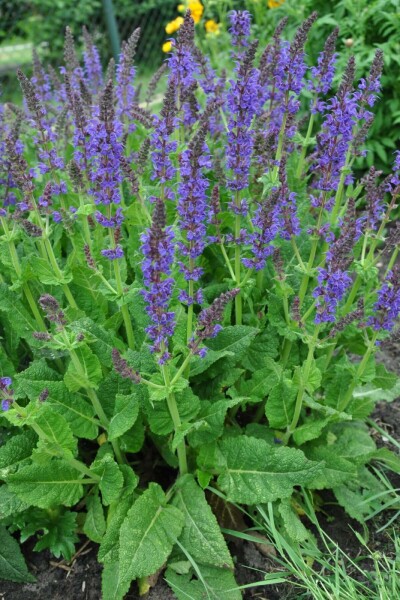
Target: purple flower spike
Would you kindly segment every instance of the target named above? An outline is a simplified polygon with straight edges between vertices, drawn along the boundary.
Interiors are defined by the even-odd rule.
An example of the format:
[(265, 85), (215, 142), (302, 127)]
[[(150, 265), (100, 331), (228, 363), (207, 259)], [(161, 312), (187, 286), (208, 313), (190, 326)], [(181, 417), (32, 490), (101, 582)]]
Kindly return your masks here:
[(352, 282), (352, 280), (347, 270), (352, 260), (352, 254), (353, 248), (360, 237), (361, 233), (360, 221), (356, 219), (355, 206), (354, 199), (350, 198), (345, 222), (342, 226), (341, 233), (338, 239), (331, 241), (327, 254), (326, 268), (319, 268), (319, 273), (317, 278), (318, 284), (314, 290), (313, 295), (316, 300), (317, 313), (315, 319), (315, 323), (332, 322), (336, 322), (336, 309)]
[(248, 40), (250, 35), (251, 21), (251, 14), (247, 10), (241, 11), (232, 10), (229, 14), (229, 18), (230, 24), (229, 32), (231, 35), (231, 39), (232, 45), (239, 49), (243, 49), (249, 45)]
[(0, 377), (0, 397), (2, 398), (1, 405), (2, 411), (8, 411), (13, 401), (13, 391), (9, 389), (12, 384), (12, 379), (9, 377)]
[(228, 181), (228, 188), (233, 191), (239, 191), (248, 187), (248, 182), (252, 152), (254, 143), (254, 131), (252, 127), (252, 119), (259, 109), (259, 71), (253, 67), (254, 58), (257, 46), (257, 42), (251, 44), (243, 59), (236, 68), (236, 79), (230, 81), (230, 87), (227, 97), (227, 102), (230, 113), (228, 125), (227, 166), (234, 172)]
[(124, 254), (122, 247), (118, 245), (114, 248), (101, 250), (101, 254), (109, 260), (114, 260), (118, 259), (123, 258)]
[(166, 227), (165, 206), (161, 199), (157, 199), (153, 214), (152, 225), (141, 237), (142, 244), (141, 248), (144, 258), (142, 265), (143, 278), (146, 289), (142, 292), (146, 305), (146, 309), (151, 321), (151, 325), (147, 327), (146, 331), (153, 343), (150, 348), (153, 353), (159, 354), (159, 363), (164, 364), (169, 357), (168, 346), (169, 339), (173, 334), (175, 327), (175, 314), (168, 309), (175, 281), (170, 277), (174, 256), (174, 235), (171, 227)]
[(374, 315), (369, 319), (368, 324), (372, 326), (377, 331), (385, 330), (390, 332), (394, 327), (397, 319), (400, 313), (400, 268), (398, 264), (388, 274), (383, 284), (377, 293), (378, 298), (374, 306)]

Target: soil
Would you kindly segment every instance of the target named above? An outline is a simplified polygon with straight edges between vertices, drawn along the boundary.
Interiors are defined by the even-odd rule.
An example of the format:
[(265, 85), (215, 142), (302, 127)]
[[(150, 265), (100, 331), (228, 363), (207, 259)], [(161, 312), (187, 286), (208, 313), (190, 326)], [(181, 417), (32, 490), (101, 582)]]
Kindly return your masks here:
[[(96, 544), (86, 542), (82, 538), (81, 551), (71, 564), (54, 559), (48, 552), (37, 553), (32, 551), (35, 542), (28, 541), (21, 546), (31, 572), (37, 579), (36, 583), (23, 585), (0, 580), (0, 600), (101, 600), (101, 565), (96, 561), (97, 549)], [(235, 561), (235, 576), (239, 586), (261, 581), (265, 573), (278, 571), (276, 563), (259, 551), (253, 543), (243, 541), (239, 543), (228, 542)], [(329, 518), (322, 516), (320, 520), (323, 529), (352, 559), (364, 553), (354, 532), (363, 532), (360, 524), (348, 517), (339, 506), (332, 503), (329, 513)], [(374, 421), (394, 438), (400, 442), (400, 398), (390, 403), (378, 403), (372, 416)], [(295, 600), (298, 596), (297, 590), (292, 586), (285, 583), (274, 586), (270, 585), (246, 590), (243, 595), (244, 600)], [(382, 513), (370, 526), (370, 538), (368, 544), (371, 551), (392, 552), (391, 541), (385, 530), (379, 533), (375, 531), (393, 515)], [(399, 343), (394, 343), (379, 354), (381, 359), (390, 370), (400, 373), (400, 364), (398, 358), (400, 351)], [(146, 598), (148, 600), (176, 600), (173, 594), (161, 576)], [(140, 600), (134, 583), (125, 600)], [(386, 445), (390, 447), (386, 438), (374, 432), (375, 440), (378, 446)], [(400, 487), (400, 475), (389, 474), (394, 487)], [(325, 494), (324, 501), (334, 501), (333, 497)], [(369, 569), (371, 565), (366, 561), (363, 567)]]

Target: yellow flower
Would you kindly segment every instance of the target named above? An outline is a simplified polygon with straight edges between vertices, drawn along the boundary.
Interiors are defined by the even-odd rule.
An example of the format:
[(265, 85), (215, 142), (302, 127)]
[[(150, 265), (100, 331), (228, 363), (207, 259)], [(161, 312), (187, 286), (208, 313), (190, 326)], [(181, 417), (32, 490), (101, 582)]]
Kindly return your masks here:
[(196, 25), (201, 19), (202, 15), (204, 11), (204, 7), (203, 6), (199, 0), (190, 0), (188, 6), (189, 9), (191, 13), (191, 15)]
[(177, 8), (178, 12), (184, 13), (182, 12), (184, 12), (186, 8), (184, 4), (179, 4)]
[(177, 18), (170, 22), (166, 25), (165, 30), (168, 35), (170, 35), (174, 33), (179, 29), (183, 22), (184, 21), (183, 17), (177, 17)]
[(172, 48), (172, 44), (171, 41), (166, 41), (162, 46), (162, 51), (166, 53), (170, 52)]
[(271, 9), (277, 8), (283, 4), (285, 0), (268, 0), (267, 3), (268, 7)]
[(205, 21), (205, 28), (207, 33), (216, 34), (220, 33), (219, 32), (220, 24), (216, 22), (212, 19)]

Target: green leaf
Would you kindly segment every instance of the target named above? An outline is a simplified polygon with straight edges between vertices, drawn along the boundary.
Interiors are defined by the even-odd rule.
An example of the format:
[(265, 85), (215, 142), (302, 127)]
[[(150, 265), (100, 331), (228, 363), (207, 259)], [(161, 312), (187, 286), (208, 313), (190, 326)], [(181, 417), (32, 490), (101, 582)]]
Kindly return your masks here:
[(10, 516), (14, 517), (28, 508), (29, 504), (23, 501), (17, 497), (15, 493), (10, 491), (9, 486), (5, 484), (0, 486), (0, 520)]
[(18, 583), (35, 582), (36, 580), (29, 572), (17, 541), (9, 534), (5, 527), (0, 526), (0, 579), (13, 581)]
[(102, 494), (103, 502), (105, 505), (109, 505), (119, 497), (124, 482), (123, 479), (123, 475), (118, 466), (110, 454), (106, 454), (100, 459), (95, 461), (90, 468), (95, 474), (101, 477), (99, 488)]
[(233, 353), (236, 363), (245, 354), (248, 348), (259, 331), (257, 328), (241, 325), (240, 325), (226, 327), (214, 338), (207, 340), (207, 347), (216, 352), (227, 351)]
[(375, 378), (372, 383), (375, 387), (380, 388), (384, 390), (391, 390), (396, 384), (399, 380), (397, 374), (388, 371), (383, 364), (376, 364), (376, 374)]
[(278, 355), (280, 339), (276, 330), (272, 326), (268, 326), (253, 338), (242, 361), (242, 365), (247, 369), (251, 371), (256, 372), (264, 368), (267, 363), (267, 359), (274, 359)]
[(266, 404), (265, 411), (270, 427), (280, 429), (282, 429), (288, 426), (292, 420), (297, 392), (296, 388), (290, 380), (283, 376), (280, 381), (273, 387), (269, 394)]
[(278, 364), (276, 370), (272, 370), (272, 365), (269, 365), (255, 372), (250, 379), (240, 381), (237, 392), (240, 396), (249, 397), (251, 403), (256, 403), (262, 401), (274, 386), (278, 383), (280, 366)]
[(75, 350), (76, 354), (81, 366), (78, 370), (76, 365), (71, 361), (64, 376), (64, 381), (70, 392), (75, 392), (82, 388), (92, 388), (97, 389), (98, 385), (102, 378), (102, 371), (100, 361), (87, 345), (83, 345)]
[(133, 495), (129, 494), (124, 496), (109, 509), (109, 514), (107, 522), (107, 528), (102, 539), (98, 554), (98, 561), (105, 563), (115, 562), (118, 560), (119, 540), (120, 529), (122, 524), (124, 521), (129, 510), (133, 504)]
[(108, 440), (114, 440), (130, 429), (134, 425), (139, 413), (139, 406), (141, 394), (140, 390), (134, 388), (134, 391), (129, 396), (118, 394), (116, 396), (114, 414), (110, 421), (108, 429)]
[(0, 448), (0, 478), (5, 479), (12, 472), (14, 472), (21, 462), (23, 462), (31, 456), (32, 452), (36, 445), (37, 441), (37, 436), (33, 431), (29, 430), (12, 437), (4, 444)]
[(77, 503), (83, 494), (83, 490), (80, 473), (63, 460), (59, 459), (54, 459), (46, 465), (41, 464), (39, 465), (33, 464), (23, 467), (16, 473), (9, 476), (8, 481), (10, 491), (15, 493), (20, 499), (34, 506), (45, 508), (50, 508), (62, 504), (66, 506), (72, 506)]
[(316, 367), (316, 361), (313, 359), (309, 368), (305, 363), (300, 367), (297, 367), (295, 370), (293, 381), (295, 385), (299, 388), (301, 387), (305, 390), (312, 394), (315, 390), (319, 388), (321, 383), (322, 378), (322, 374), (320, 370)]
[(191, 432), (188, 437), (192, 447), (198, 447), (212, 442), (222, 435), (224, 427), (224, 423), (227, 412), (230, 408), (244, 401), (245, 399), (241, 397), (238, 397), (231, 400), (219, 400), (215, 402), (201, 401), (201, 409), (197, 419), (203, 422), (197, 430)]
[(382, 510), (387, 498), (387, 489), (367, 468), (363, 466), (359, 468), (358, 473), (344, 483), (332, 489), (339, 503), (351, 517), (357, 520), (361, 523), (365, 523), (366, 518), (372, 513), (378, 510)]
[(36, 255), (32, 255), (28, 258), (27, 267), (27, 273), (30, 279), (34, 279), (45, 285), (64, 285), (70, 283), (72, 280), (72, 274), (70, 273), (60, 271), (60, 275), (54, 273), (53, 269), (47, 260), (39, 257)]
[(102, 505), (98, 494), (87, 497), (87, 503), (86, 501), (87, 509), (87, 513), (84, 525), (83, 530), (89, 539), (97, 543), (101, 543), (106, 530), (106, 524)]
[(296, 543), (304, 541), (310, 537), (310, 533), (303, 524), (300, 520), (298, 515), (293, 507), (289, 498), (288, 498), (281, 501), (279, 505), (279, 512), (282, 518), (284, 526), (290, 538)]
[(67, 421), (73, 433), (78, 437), (89, 439), (94, 439), (98, 434), (98, 428), (93, 407), (79, 395), (70, 393), (67, 389), (63, 381), (57, 381), (46, 379), (55, 372), (43, 370), (38, 361), (36, 372), (32, 372), (28, 373), (29, 369), (21, 373), (16, 377), (18, 393), (26, 396), (32, 400), (37, 399), (42, 391), (47, 389), (49, 393), (46, 403), (52, 406), (52, 408), (63, 416)]
[(13, 333), (19, 338), (32, 340), (32, 332), (37, 330), (36, 323), (29, 313), (18, 299), (17, 295), (9, 290), (8, 286), (4, 283), (0, 283), (0, 312), (3, 312), (6, 318), (12, 316), (12, 320), (11, 324)]
[(274, 448), (263, 440), (244, 436), (223, 439), (220, 445), (222, 453), (226, 457), (227, 466), (218, 479), (218, 485), (226, 493), (228, 501), (250, 504), (262, 502), (269, 502), (288, 497), (292, 494), (293, 487), (299, 485), (304, 486), (314, 479), (321, 469), (321, 463), (309, 461), (302, 451), (286, 447)]
[[(174, 426), (166, 399), (158, 402), (155, 409), (148, 400), (144, 405), (144, 407), (149, 423), (152, 432), (158, 435), (167, 435), (174, 431)], [(200, 408), (200, 400), (188, 386), (185, 390), (176, 394), (175, 397), (180, 417), (182, 421), (192, 421), (197, 415)]]
[[(233, 574), (228, 570), (207, 566), (201, 565), (198, 572), (185, 575), (180, 575), (170, 568), (167, 569), (165, 577), (168, 584), (170, 586), (178, 600), (241, 600), (242, 596), (241, 592), (237, 585)], [(193, 575), (197, 576), (194, 580)]]
[(72, 457), (75, 453), (77, 448), (77, 440), (74, 436), (66, 420), (62, 415), (52, 410), (50, 405), (46, 404), (40, 407), (40, 411), (36, 417), (34, 422), (40, 428), (41, 432), (38, 445), (38, 450), (56, 456)]
[(167, 505), (165, 495), (160, 486), (152, 482), (149, 487), (130, 509), (120, 531), (120, 540), (119, 561), (120, 577), (122, 584), (118, 587), (125, 592), (129, 589), (130, 582), (134, 579), (147, 576), (156, 572), (165, 562), (182, 530), (184, 518), (180, 510), (173, 506)]
[(108, 367), (112, 367), (112, 350), (116, 345), (116, 341), (111, 333), (98, 325), (91, 318), (84, 317), (72, 323), (70, 326), (72, 330), (78, 333), (83, 333), (88, 344), (90, 344), (90, 348), (97, 356), (102, 364)]
[(186, 475), (180, 482), (172, 503), (184, 514), (185, 521), (182, 533), (179, 540), (195, 561), (200, 564), (233, 569), (233, 562), (217, 521), (208, 503), (202, 490), (191, 475)]

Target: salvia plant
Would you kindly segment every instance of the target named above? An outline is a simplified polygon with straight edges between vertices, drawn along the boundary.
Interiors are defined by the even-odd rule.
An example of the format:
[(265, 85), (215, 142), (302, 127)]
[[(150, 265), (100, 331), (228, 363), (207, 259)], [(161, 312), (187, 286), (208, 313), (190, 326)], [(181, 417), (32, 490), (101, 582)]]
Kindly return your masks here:
[[(377, 449), (365, 423), (377, 400), (393, 400), (398, 389), (397, 378), (374, 359), (378, 349), (396, 334), (400, 306), (399, 229), (390, 221), (400, 190), (400, 153), (394, 154), (391, 174), (385, 179), (372, 167), (359, 182), (352, 175), (353, 160), (365, 153), (364, 145), (380, 89), (382, 54), (378, 49), (368, 74), (355, 82), (355, 60), (351, 57), (337, 89), (331, 87), (335, 71), (337, 30), (330, 35), (313, 68), (306, 64), (305, 43), (317, 17), (313, 13), (299, 28), (290, 43), (283, 38), (285, 22), (281, 22), (266, 49), (250, 38), (251, 17), (247, 11), (230, 12), (231, 55), (226, 71), (216, 69), (195, 45), (193, 21), (188, 11), (166, 63), (152, 79), (144, 100), (139, 97), (133, 61), (140, 31), (135, 31), (123, 47), (119, 62), (102, 69), (96, 47), (85, 30), (83, 62), (78, 59), (71, 31), (66, 32), (64, 68), (47, 71), (35, 55), (32, 80), (17, 72), (24, 96), (24, 106), (2, 105), (0, 114), (1, 240), (1, 399), (0, 498), (1, 535), (13, 558), (5, 577), (22, 580), (30, 577), (10, 533), (19, 532), (22, 541), (36, 534), (36, 549), (50, 548), (55, 555), (70, 558), (80, 533), (99, 544), (98, 559), (103, 565), (103, 598), (123, 599), (134, 579), (145, 592), (153, 575), (161, 571), (177, 598), (240, 598), (232, 558), (219, 526), (235, 530), (234, 505), (245, 509), (248, 528), (259, 514), (272, 516), (283, 537), (302, 544), (312, 537), (300, 509), (304, 491), (320, 506), (324, 490), (330, 490), (350, 516), (362, 522), (370, 509), (378, 510), (383, 498), (381, 483), (367, 466), (373, 459), (398, 470), (399, 459), (387, 449)], [(310, 100), (308, 123), (297, 116), (304, 96)], [(157, 105), (157, 87), (161, 79), (165, 90), (162, 105)]]

